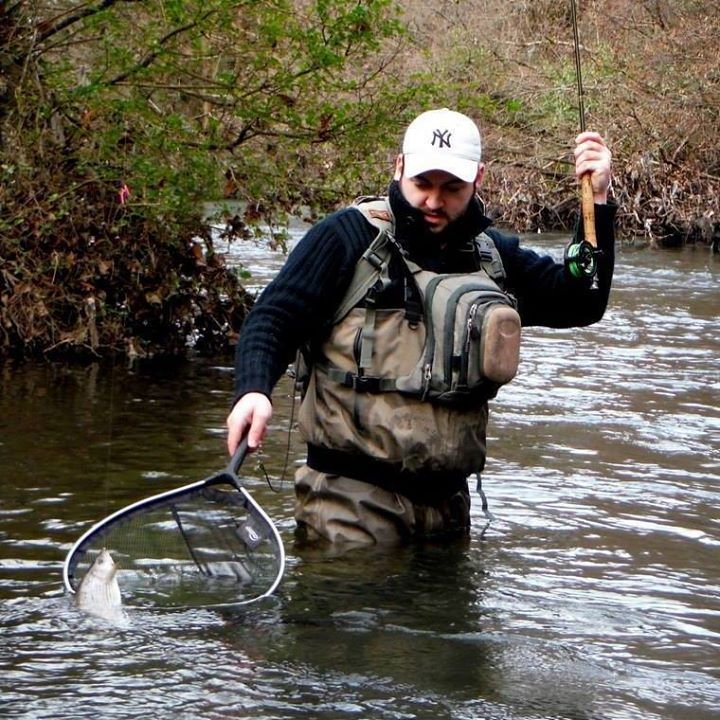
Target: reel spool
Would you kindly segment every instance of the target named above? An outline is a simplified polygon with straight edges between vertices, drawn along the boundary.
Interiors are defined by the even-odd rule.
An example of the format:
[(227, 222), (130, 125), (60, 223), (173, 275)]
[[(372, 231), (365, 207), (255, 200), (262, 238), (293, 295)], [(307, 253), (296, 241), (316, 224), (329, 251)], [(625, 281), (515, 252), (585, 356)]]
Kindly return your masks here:
[(572, 277), (580, 279), (583, 278), (591, 279), (595, 277), (597, 270), (597, 256), (600, 251), (595, 248), (592, 244), (585, 240), (578, 241), (580, 242), (573, 241), (566, 247), (564, 257), (565, 267)]

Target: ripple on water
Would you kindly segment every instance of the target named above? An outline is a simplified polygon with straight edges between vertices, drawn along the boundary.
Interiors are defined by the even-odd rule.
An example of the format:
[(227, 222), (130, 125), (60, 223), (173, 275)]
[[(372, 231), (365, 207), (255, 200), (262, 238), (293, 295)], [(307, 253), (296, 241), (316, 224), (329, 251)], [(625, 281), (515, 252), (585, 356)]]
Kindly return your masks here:
[[(478, 496), (473, 496), (471, 540), (457, 548), (415, 547), (387, 555), (311, 556), (292, 546), (293, 498), (289, 482), (273, 493), (261, 473), (251, 472), (248, 486), (277, 521), (289, 545), (288, 572), (276, 599), (245, 611), (131, 612), (129, 627), (114, 627), (84, 616), (63, 593), (59, 569), (67, 549), (93, 521), (140, 497), (206, 476), (224, 464), (221, 436), (232, 384), (227, 367), (196, 365), (153, 375), (139, 368), (53, 372), (47, 365), (0, 375), (4, 493), (0, 517), (0, 628), (0, 689), (4, 713), (10, 717), (209, 718), (376, 718), (524, 720), (703, 720), (716, 719), (720, 686), (716, 649), (720, 641), (720, 494), (720, 379), (718, 375), (717, 267), (696, 253), (621, 252), (609, 311), (600, 325), (574, 330), (526, 329), (519, 376), (492, 401), (488, 464), (482, 480), (495, 520), (481, 537), (486, 522)], [(273, 429), (266, 440), (264, 461), (274, 481), (282, 470), (290, 408), (285, 387), (276, 397)], [(282, 263), (283, 256), (254, 245), (246, 257), (260, 289)], [(291, 468), (304, 452), (295, 435)]]

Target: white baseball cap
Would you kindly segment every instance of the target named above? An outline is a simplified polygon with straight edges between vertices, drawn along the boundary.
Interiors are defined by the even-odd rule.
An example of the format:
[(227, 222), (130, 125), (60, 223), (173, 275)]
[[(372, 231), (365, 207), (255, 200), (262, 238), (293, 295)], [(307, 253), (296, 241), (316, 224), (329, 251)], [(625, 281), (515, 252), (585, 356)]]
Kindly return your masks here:
[(481, 140), (478, 128), (472, 119), (458, 112), (443, 108), (422, 113), (409, 125), (405, 133), (402, 149), (404, 160), (404, 172), (410, 178), (432, 170), (443, 170), (466, 182), (471, 182), (475, 180), (481, 158)]

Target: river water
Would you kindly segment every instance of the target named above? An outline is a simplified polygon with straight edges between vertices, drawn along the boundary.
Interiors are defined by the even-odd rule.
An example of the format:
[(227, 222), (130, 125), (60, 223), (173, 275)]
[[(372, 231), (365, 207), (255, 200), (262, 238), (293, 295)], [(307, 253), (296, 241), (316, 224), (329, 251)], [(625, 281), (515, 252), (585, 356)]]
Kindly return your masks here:
[[(248, 489), (279, 525), (288, 553), (287, 573), (276, 595), (246, 608), (131, 612), (129, 625), (120, 627), (81, 614), (64, 594), (60, 575), (65, 552), (90, 524), (131, 501), (208, 476), (225, 465), (223, 437), (232, 379), (230, 364), (195, 362), (160, 367), (24, 365), (0, 366), (0, 716), (16, 718), (123, 718), (386, 719), (701, 720), (720, 717), (720, 333), (717, 317), (720, 297), (720, 261), (703, 249), (660, 251), (630, 246), (620, 248), (611, 307), (600, 324), (583, 330), (525, 332), (520, 375), (493, 400), (485, 488), (495, 519), (487, 530), (478, 497), (474, 501), (472, 534), (468, 542), (332, 555), (299, 550), (293, 546), (292, 483), (280, 481), (288, 438), (291, 386), (284, 380), (278, 389), (273, 429), (261, 457), (274, 487), (269, 487), (255, 458), (243, 466)], [(241, 252), (259, 287), (282, 262), (282, 256), (258, 245)], [(528, 243), (560, 256), (563, 239), (530, 237)], [(302, 459), (303, 449), (295, 434), (290, 437), (290, 469)]]

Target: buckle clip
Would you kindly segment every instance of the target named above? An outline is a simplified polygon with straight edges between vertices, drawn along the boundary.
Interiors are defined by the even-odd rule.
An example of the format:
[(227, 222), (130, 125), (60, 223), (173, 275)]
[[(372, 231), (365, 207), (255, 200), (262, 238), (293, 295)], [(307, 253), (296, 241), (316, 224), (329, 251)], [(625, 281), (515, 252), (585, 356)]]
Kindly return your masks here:
[(348, 379), (350, 380), (350, 385), (356, 392), (375, 394), (380, 392), (380, 378), (374, 376), (350, 375)]

